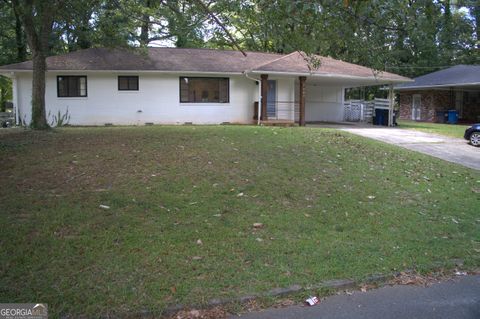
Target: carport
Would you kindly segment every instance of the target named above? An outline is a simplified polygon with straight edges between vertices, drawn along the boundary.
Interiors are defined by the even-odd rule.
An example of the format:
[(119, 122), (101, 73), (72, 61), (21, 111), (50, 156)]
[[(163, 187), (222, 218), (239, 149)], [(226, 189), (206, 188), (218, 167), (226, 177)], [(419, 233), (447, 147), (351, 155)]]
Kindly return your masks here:
[(258, 111), (257, 124), (282, 123), (297, 123), (302, 127), (308, 122), (339, 122), (344, 121), (345, 89), (356, 87), (384, 85), (389, 85), (389, 126), (393, 125), (393, 84), (410, 82), (410, 79), (392, 73), (377, 71), (372, 69), (326, 57), (315, 56), (319, 65), (314, 68), (310, 57), (301, 52), (297, 51), (264, 65), (245, 71), (246, 75), (260, 80)]

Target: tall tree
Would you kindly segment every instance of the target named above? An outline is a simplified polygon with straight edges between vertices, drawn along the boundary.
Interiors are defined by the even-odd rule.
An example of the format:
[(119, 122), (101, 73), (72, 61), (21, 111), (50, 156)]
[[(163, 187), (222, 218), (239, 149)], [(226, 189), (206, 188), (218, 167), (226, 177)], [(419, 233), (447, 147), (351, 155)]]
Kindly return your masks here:
[(24, 28), (26, 35), (28, 44), (32, 55), (33, 69), (32, 92), (32, 116), (31, 127), (35, 129), (45, 129), (49, 128), (46, 118), (45, 103), (45, 87), (46, 59), (49, 47), (49, 41), (52, 31), (55, 15), (64, 2), (60, 0), (42, 1), (44, 0), (12, 0), (14, 10), (20, 19)]
[(27, 56), (27, 46), (25, 36), (25, 32), (24, 32), (20, 18), (15, 10), (12, 10), (13, 13), (15, 18), (15, 30), (16, 50), (17, 52), (16, 61), (19, 62), (25, 61)]
[(445, 0), (442, 2), (444, 14), (443, 12), (442, 26), (440, 36), (440, 44), (441, 42), (443, 60), (444, 60), (446, 64), (450, 64), (453, 58), (454, 53), (453, 52), (453, 41), (454, 43), (453, 34), (453, 24), (452, 9), (451, 5), (450, 0)]

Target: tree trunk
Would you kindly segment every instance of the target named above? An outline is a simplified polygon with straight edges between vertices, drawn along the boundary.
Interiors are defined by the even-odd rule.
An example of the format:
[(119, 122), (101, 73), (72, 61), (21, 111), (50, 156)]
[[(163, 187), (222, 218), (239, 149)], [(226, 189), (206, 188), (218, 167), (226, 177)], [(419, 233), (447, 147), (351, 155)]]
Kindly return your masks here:
[(82, 18), (81, 24), (79, 28), (80, 32), (77, 35), (77, 45), (80, 49), (84, 49), (91, 48), (92, 46), (92, 42), (90, 38), (91, 34), (90, 30), (89, 29), (89, 21), (92, 14), (93, 13), (89, 12)]
[[(141, 26), (140, 41), (140, 45), (145, 47), (148, 46), (149, 40), (149, 23), (145, 21), (143, 21)], [(145, 15), (144, 14), (143, 19), (148, 19), (149, 17)]]
[(17, 58), (17, 62), (22, 62), (26, 60), (27, 51), (26, 50), (26, 41), (21, 22), (20, 18), (15, 10), (12, 11), (14, 11), (15, 19), (15, 32), (16, 38)]
[(46, 120), (45, 107), (45, 86), (46, 64), (46, 58), (43, 52), (33, 52), (33, 67), (32, 96), (32, 114), (31, 127), (34, 129), (48, 129), (49, 126)]
[[(140, 45), (146, 47), (147, 47), (149, 43), (150, 19), (150, 14), (146, 13), (142, 15), (142, 19), (140, 37)], [(151, 2), (148, 0), (145, 3), (145, 7), (147, 10), (151, 8)]]
[(443, 46), (443, 54), (445, 59), (445, 63), (449, 65), (454, 57), (453, 42), (454, 41), (453, 36), (453, 31), (452, 16), (450, 0), (446, 0), (444, 3), (443, 26), (442, 31), (441, 43)]
[(59, 1), (45, 1), (41, 0), (33, 1), (26, 1), (12, 0), (13, 8), (22, 23), (26, 37), (32, 56), (33, 67), (32, 74), (32, 114), (30, 126), (34, 129), (48, 129), (49, 127), (46, 118), (45, 101), (46, 52), (48, 52), (49, 44), (49, 38), (52, 32), (54, 17), (56, 12), (60, 6)]

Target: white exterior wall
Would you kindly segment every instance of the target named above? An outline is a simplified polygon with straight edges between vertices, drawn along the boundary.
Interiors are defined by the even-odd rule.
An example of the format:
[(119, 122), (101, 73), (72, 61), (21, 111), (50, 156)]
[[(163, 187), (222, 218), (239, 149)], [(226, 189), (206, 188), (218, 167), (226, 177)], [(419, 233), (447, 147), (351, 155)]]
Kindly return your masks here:
[[(179, 103), (179, 76), (201, 76), (210, 77), (214, 75), (182, 74), (98, 72), (63, 72), (59, 73), (48, 72), (46, 84), (46, 110), (50, 123), (54, 115), (66, 113), (67, 109), (70, 116), (69, 125), (103, 125), (107, 123), (118, 125), (142, 125), (146, 123), (165, 124), (182, 124), (189, 121), (195, 124), (243, 123), (248, 124), (253, 123), (253, 103), (258, 100), (260, 85), (242, 75), (217, 75), (221, 77), (230, 77), (230, 103)], [(344, 120), (344, 87), (313, 83), (306, 80), (306, 121), (326, 121), (339, 122)], [(278, 119), (295, 120), (294, 102), (298, 103), (298, 78), (272, 77), (268, 79), (277, 80)], [(57, 98), (56, 75), (86, 75), (88, 96), (84, 98)], [(16, 79), (19, 119), (24, 123), (31, 123), (31, 110), (32, 76), (27, 73), (16, 73)], [(118, 75), (139, 75), (139, 91), (118, 91)]]
[(32, 88), (32, 78), (31, 74), (20, 73), (15, 75), (16, 83), (16, 87), (14, 93), (16, 90), (16, 99), (17, 103), (16, 110), (18, 114), (17, 116), (20, 123), (24, 124), (26, 123), (30, 123), (31, 119), (31, 110)]
[(344, 120), (344, 87), (328, 86), (317, 84), (309, 84), (307, 79), (305, 90), (306, 94), (305, 109), (305, 117), (307, 122), (312, 121), (321, 121), (340, 122)]
[[(59, 112), (63, 114), (68, 110), (71, 125), (103, 125), (107, 123), (122, 125), (142, 125), (146, 123), (171, 124), (182, 124), (186, 122), (191, 122), (195, 124), (218, 124), (223, 122), (240, 123), (252, 123), (253, 113), (253, 102), (258, 99), (258, 87), (255, 82), (240, 75), (217, 75), (221, 77), (230, 77), (230, 92), (229, 103), (179, 103), (179, 76), (198, 76), (213, 77), (213, 75), (171, 74), (149, 73), (90, 72), (60, 73), (48, 72), (46, 82), (46, 110), (49, 122)], [(57, 98), (57, 86), (56, 79), (57, 75), (87, 75), (87, 97), (67, 98)], [(31, 74), (22, 73), (17, 74), (18, 102), (21, 120), (30, 123), (31, 119), (31, 103), (32, 79)], [(117, 75), (139, 75), (139, 91), (118, 91)]]

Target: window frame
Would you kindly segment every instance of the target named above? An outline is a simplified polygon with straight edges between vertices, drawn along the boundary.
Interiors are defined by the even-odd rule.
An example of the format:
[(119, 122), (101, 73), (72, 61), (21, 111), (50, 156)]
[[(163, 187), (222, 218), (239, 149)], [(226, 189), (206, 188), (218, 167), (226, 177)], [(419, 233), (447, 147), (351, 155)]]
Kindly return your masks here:
[[(210, 77), (200, 76), (202, 77), (194, 76), (180, 76), (179, 79), (179, 103), (184, 104), (229, 104), (230, 102), (230, 78), (228, 77)], [(221, 80), (226, 80), (227, 82), (227, 98), (225, 102), (217, 101), (219, 102), (205, 101), (188, 101), (186, 102), (182, 101), (182, 82), (185, 78), (192, 79), (207, 79), (212, 80), (210, 79)], [(219, 94), (220, 96), (220, 91)]]
[[(138, 75), (134, 76), (130, 75), (120, 75), (118, 76), (117, 77), (117, 83), (118, 91), (139, 91), (139, 77)], [(129, 78), (136, 78), (137, 83), (137, 87), (136, 89), (132, 89), (129, 87), (130, 81), (129, 83)], [(120, 78), (127, 78), (127, 84), (128, 88), (126, 89), (121, 89), (120, 86)]]
[[(84, 98), (88, 97), (88, 80), (86, 75), (57, 75), (57, 97), (60, 98)], [(81, 95), (80, 91), (79, 94), (80, 95), (76, 95), (72, 96), (68, 95), (61, 96), (60, 93), (60, 86), (59, 84), (60, 78), (78, 78), (76, 79), (84, 78), (85, 80), (85, 95)], [(67, 87), (67, 88), (67, 95), (69, 90)], [(67, 86), (68, 86), (68, 80), (67, 82)], [(79, 92), (80, 90), (80, 85), (79, 87)]]

